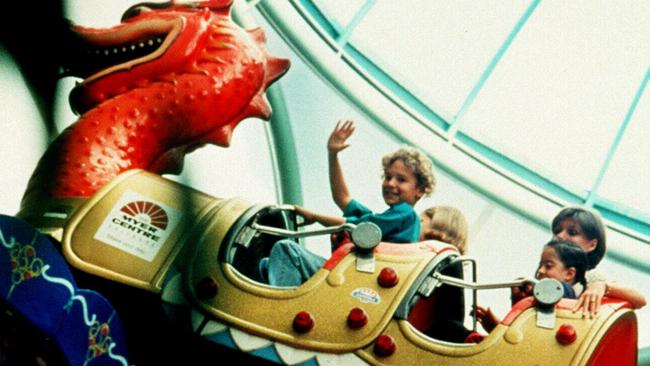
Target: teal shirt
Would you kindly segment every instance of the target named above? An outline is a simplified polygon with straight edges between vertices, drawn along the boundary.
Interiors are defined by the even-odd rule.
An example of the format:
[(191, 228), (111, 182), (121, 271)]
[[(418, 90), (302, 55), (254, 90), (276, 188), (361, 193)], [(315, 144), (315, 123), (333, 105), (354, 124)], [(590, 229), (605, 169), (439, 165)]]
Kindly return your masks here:
[(343, 211), (343, 215), (348, 223), (357, 224), (363, 222), (372, 222), (378, 225), (382, 232), (382, 241), (386, 242), (403, 243), (412, 243), (419, 241), (420, 229), (420, 222), (419, 217), (411, 205), (405, 202), (399, 203), (390, 207), (385, 211), (381, 213), (374, 213), (369, 209), (357, 201), (353, 199)]

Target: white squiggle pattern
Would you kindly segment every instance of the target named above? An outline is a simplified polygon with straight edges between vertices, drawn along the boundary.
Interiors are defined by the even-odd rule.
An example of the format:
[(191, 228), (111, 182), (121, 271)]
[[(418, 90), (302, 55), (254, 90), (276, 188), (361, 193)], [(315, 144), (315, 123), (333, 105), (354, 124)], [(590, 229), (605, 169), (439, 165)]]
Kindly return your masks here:
[(10, 237), (10, 240), (8, 244), (6, 240), (5, 239), (3, 233), (3, 232), (0, 228), (0, 241), (2, 242), (3, 246), (7, 248), (7, 249), (11, 249), (16, 243), (14, 236)]
[(66, 287), (70, 293), (71, 298), (74, 294), (74, 286), (67, 280), (63, 278), (54, 277), (50, 277), (47, 273), (51, 265), (47, 264), (42, 267), (42, 269), (41, 274), (45, 280), (52, 283), (56, 283), (62, 285)]
[(85, 297), (84, 297), (80, 295), (76, 295), (71, 297), (70, 302), (74, 301), (75, 300), (79, 301), (82, 305), (84, 321), (88, 327), (92, 326), (97, 320), (96, 319), (96, 314), (92, 314), (92, 318), (89, 318), (88, 310)]
[(129, 366), (128, 362), (123, 356), (119, 355), (115, 355), (112, 353), (112, 349), (115, 347), (115, 343), (111, 343), (108, 348), (108, 355), (110, 358), (115, 360), (119, 362), (123, 365), (125, 366)]
[[(96, 319), (96, 314), (92, 314), (92, 317), (89, 318), (86, 300), (82, 295), (75, 295), (74, 287), (71, 282), (64, 278), (54, 277), (49, 276), (47, 273), (51, 265), (44, 265), (42, 269), (41, 274), (46, 281), (61, 285), (67, 288), (70, 293), (69, 305), (70, 303), (75, 300), (80, 302), (82, 306), (84, 317), (84, 321), (88, 327), (95, 323)], [(113, 354), (112, 350), (116, 345), (113, 341), (108, 348), (108, 354), (110, 358), (120, 362), (123, 366), (128, 366), (127, 360), (122, 356)], [(0, 239), (5, 247), (7, 246), (2, 235), (0, 229)], [(15, 240), (11, 245), (15, 244)]]

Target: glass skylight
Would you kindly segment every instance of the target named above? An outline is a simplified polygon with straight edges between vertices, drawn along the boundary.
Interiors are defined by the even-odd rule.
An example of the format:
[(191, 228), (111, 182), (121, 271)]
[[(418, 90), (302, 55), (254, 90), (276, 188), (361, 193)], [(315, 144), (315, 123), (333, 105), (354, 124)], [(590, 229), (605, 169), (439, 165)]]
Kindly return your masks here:
[(632, 1), (624, 3), (579, 1), (569, 2), (515, 1), (457, 2), (434, 2), (423, 0), (400, 2), (373, 0), (348, 2), (295, 0), (339, 46), (344, 56), (356, 61), (378, 86), (388, 88), (402, 105), (426, 112), (424, 122), (442, 128), (446, 139), (463, 144), (467, 149), (490, 160), (500, 168), (534, 186), (550, 198), (570, 204), (594, 205), (608, 218), (641, 234), (647, 243), (650, 237), (649, 199), (639, 200), (650, 192), (650, 178), (646, 138), (649, 130), (647, 81), (650, 70), (650, 2)]

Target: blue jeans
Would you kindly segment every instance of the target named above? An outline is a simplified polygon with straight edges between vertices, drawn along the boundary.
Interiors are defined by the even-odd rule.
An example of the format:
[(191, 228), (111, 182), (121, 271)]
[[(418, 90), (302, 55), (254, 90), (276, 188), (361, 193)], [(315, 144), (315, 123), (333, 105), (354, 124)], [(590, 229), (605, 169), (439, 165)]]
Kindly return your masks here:
[(283, 239), (275, 243), (268, 258), (268, 281), (270, 285), (284, 287), (298, 286), (306, 281), (321, 268), (326, 261), (326, 259), (314, 254), (297, 243), (289, 239)]

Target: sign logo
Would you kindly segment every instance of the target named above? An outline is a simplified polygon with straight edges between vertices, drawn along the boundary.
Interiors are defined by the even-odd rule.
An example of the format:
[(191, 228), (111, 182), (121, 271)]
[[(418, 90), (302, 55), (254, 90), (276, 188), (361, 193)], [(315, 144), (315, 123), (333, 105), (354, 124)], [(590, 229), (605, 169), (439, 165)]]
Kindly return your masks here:
[(379, 304), (381, 301), (379, 294), (371, 288), (364, 287), (362, 288), (358, 288), (352, 291), (351, 296), (359, 299), (362, 303), (375, 304)]
[[(155, 233), (156, 229), (166, 230), (168, 222), (168, 216), (162, 207), (155, 203), (147, 201), (134, 201), (136, 202), (131, 202), (123, 206), (123, 207), (119, 210), (125, 214), (124, 219), (130, 222), (135, 221), (146, 224), (150, 227), (149, 230)], [(137, 230), (141, 229), (135, 228)]]
[(126, 191), (118, 201), (104, 220), (95, 235), (95, 239), (148, 261), (152, 261), (180, 219), (181, 215), (179, 211), (154, 200), (144, 195), (131, 191)]

